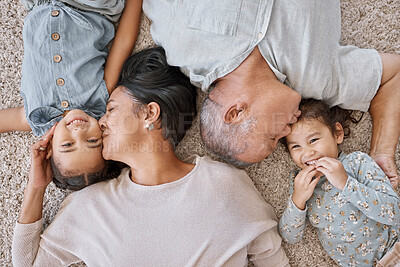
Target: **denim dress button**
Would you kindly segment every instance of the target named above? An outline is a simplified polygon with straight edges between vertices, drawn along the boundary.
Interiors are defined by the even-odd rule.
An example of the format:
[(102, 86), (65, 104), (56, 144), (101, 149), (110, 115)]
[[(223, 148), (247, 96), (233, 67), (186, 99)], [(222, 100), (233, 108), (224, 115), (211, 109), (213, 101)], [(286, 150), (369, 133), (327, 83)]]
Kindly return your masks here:
[(62, 58), (61, 57), (60, 55), (55, 55), (53, 58), (54, 62), (58, 63), (59, 62), (60, 62)]
[(57, 10), (55, 10), (51, 12), (51, 16), (56, 17), (59, 15), (59, 11)]
[(62, 101), (61, 104), (63, 108), (67, 108), (69, 105), (70, 104), (66, 101)]
[(58, 84), (56, 85), (63, 86), (65, 83), (64, 79), (60, 78), (58, 79), (57, 79), (56, 83)]
[(57, 33), (53, 33), (51, 37), (52, 39), (56, 41), (60, 39), (60, 35)]

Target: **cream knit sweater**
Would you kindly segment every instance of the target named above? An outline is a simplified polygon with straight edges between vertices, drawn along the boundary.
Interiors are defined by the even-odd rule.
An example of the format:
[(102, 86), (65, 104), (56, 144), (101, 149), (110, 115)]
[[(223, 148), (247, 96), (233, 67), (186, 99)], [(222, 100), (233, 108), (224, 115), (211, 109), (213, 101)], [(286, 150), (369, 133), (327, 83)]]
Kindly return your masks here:
[(48, 228), (42, 234), (42, 220), (29, 224), (16, 224), (12, 249), (14, 266), (61, 266), (83, 261), (89, 266), (232, 266), (247, 266), (248, 258), (257, 266), (288, 266), (288, 260), (281, 246), (281, 239), (277, 231), (277, 219), (271, 206), (266, 203), (245, 172), (225, 164), (213, 161), (207, 158), (193, 157), (196, 165), (188, 175), (174, 182), (155, 186), (142, 186), (131, 181), (129, 177), (129, 168), (123, 170), (118, 178), (96, 184), (68, 196), (63, 202), (58, 213)]

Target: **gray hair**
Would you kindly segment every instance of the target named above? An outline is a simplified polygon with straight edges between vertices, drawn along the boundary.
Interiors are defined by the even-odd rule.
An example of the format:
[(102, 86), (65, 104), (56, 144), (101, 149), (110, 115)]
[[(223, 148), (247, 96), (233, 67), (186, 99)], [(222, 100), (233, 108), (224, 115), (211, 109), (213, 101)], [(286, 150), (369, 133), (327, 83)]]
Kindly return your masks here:
[(237, 155), (241, 154), (247, 149), (248, 145), (246, 137), (255, 126), (256, 122), (255, 118), (249, 118), (238, 124), (229, 124), (224, 121), (221, 112), (221, 106), (207, 97), (203, 103), (200, 116), (200, 128), (202, 140), (207, 148), (225, 161), (233, 165), (240, 167), (245, 167), (251, 165), (250, 163), (244, 162), (237, 159)]

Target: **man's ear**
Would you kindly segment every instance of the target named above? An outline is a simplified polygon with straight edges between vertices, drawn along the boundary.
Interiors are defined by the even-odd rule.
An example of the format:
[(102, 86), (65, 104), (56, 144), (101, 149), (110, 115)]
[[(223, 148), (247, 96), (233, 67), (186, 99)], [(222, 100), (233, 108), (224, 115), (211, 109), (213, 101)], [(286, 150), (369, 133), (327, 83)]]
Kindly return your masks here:
[(341, 144), (343, 142), (344, 136), (344, 131), (342, 125), (338, 122), (336, 122), (335, 127), (335, 135), (337, 143), (337, 144)]
[(225, 113), (223, 118), (224, 118), (225, 123), (229, 124), (237, 122), (242, 119), (245, 114), (247, 110), (247, 105), (243, 102), (239, 102), (230, 107)]
[(146, 107), (145, 124), (149, 125), (152, 124), (153, 124), (159, 119), (161, 111), (160, 108), (159, 104), (155, 102), (150, 102)]

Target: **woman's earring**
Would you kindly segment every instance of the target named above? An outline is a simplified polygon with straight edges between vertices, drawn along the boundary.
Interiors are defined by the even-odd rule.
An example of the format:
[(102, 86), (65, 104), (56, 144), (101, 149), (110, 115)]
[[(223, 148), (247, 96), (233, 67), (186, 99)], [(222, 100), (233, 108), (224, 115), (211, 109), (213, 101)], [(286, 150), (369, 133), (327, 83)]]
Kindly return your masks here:
[(154, 129), (154, 125), (152, 124), (148, 125), (147, 123), (145, 126), (145, 128), (146, 128), (150, 131)]

